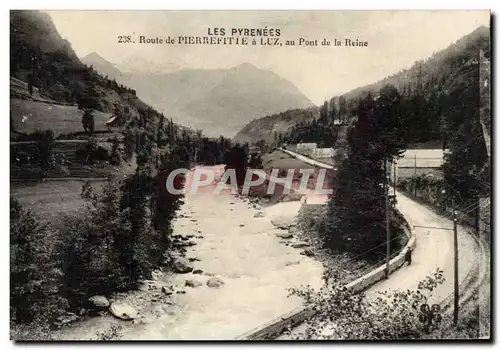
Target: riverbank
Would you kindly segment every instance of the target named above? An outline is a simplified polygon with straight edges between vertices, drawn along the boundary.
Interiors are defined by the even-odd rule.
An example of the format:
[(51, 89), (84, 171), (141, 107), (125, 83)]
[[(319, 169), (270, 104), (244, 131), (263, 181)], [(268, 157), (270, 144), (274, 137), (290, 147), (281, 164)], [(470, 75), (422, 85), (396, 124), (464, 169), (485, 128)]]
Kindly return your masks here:
[[(321, 286), (323, 269), (322, 264), (302, 254), (299, 250), (281, 243), (282, 239), (278, 235), (284, 231), (276, 228), (270, 221), (277, 218), (293, 219), (301, 207), (301, 202), (286, 202), (262, 208), (241, 197), (198, 193), (187, 195), (179, 216), (174, 225), (174, 235), (188, 237), (195, 244), (187, 248), (186, 258), (191, 260), (193, 271), (185, 274), (158, 272), (152, 281), (146, 281), (143, 289), (115, 296), (111, 300), (133, 306), (138, 312), (138, 317), (133, 321), (121, 321), (108, 314), (78, 322), (54, 333), (57, 339), (97, 339), (97, 334), (120, 325), (119, 339), (143, 340), (231, 339), (301, 304), (299, 298), (288, 298), (288, 288), (306, 285)], [(223, 284), (218, 287), (210, 287), (206, 284), (210, 278), (218, 278)]]

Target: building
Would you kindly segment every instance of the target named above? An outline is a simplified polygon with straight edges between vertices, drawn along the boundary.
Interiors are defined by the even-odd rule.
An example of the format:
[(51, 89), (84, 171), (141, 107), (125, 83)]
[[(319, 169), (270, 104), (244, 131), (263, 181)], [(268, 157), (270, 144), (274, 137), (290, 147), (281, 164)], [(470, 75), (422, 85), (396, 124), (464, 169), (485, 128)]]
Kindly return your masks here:
[(311, 155), (313, 150), (317, 148), (317, 144), (315, 143), (299, 143), (296, 148), (296, 152), (302, 154), (307, 155)]
[(105, 123), (107, 128), (109, 131), (119, 129), (121, 126), (121, 118), (118, 118), (118, 116), (113, 116)]
[(312, 149), (312, 157), (317, 158), (331, 158), (334, 156), (335, 152), (333, 148), (314, 148), (316, 149)]

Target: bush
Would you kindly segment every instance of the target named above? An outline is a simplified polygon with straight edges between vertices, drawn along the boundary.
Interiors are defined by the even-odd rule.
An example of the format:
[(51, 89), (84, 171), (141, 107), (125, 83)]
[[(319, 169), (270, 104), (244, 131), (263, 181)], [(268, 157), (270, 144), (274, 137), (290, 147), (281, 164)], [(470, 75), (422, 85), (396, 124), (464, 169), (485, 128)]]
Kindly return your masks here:
[(104, 162), (110, 160), (110, 155), (108, 150), (100, 146), (97, 146), (93, 140), (89, 140), (89, 142), (84, 146), (77, 149), (76, 153), (76, 157), (80, 163), (85, 164), (92, 164), (99, 161)]
[(324, 277), (325, 285), (318, 291), (308, 288), (291, 289), (291, 294), (299, 296), (304, 300), (307, 307), (312, 307), (315, 311), (315, 315), (305, 322), (306, 327), (304, 332), (297, 335), (296, 340), (328, 339), (359, 340), (378, 340), (419, 339), (424, 335), (425, 329), (419, 319), (421, 305), (426, 303), (435, 288), (444, 282), (443, 271), (437, 269), (434, 273), (422, 280), (416, 289), (386, 292), (380, 292), (375, 296), (367, 298), (364, 293), (356, 293), (346, 288), (343, 284), (339, 282), (338, 277), (327, 272)]

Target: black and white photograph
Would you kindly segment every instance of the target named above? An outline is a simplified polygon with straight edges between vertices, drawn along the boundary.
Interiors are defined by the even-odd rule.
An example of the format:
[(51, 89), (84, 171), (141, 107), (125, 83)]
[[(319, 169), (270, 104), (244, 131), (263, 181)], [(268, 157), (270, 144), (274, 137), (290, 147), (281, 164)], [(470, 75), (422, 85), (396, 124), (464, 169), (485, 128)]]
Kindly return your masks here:
[(15, 341), (274, 341), (353, 341), (492, 340), (492, 233), (491, 11), (481, 10), (10, 10), (10, 282), (10, 340)]

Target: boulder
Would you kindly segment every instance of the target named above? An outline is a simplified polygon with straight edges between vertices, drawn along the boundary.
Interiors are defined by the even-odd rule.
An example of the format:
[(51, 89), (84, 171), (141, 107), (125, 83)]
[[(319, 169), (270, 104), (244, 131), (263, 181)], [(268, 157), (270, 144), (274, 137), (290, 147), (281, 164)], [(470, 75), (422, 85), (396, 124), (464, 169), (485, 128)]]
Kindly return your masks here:
[(191, 279), (185, 281), (185, 286), (195, 288), (201, 286), (202, 286), (203, 283), (199, 281)]
[(95, 309), (105, 309), (109, 307), (110, 303), (106, 297), (97, 295), (99, 296), (93, 296), (88, 299), (89, 302), (91, 306)]
[(201, 274), (204, 272), (200, 269), (195, 269), (197, 270), (193, 270), (192, 273), (195, 274)]
[(220, 278), (214, 277), (208, 280), (206, 284), (208, 285), (206, 286), (213, 288), (218, 288), (225, 284), (224, 283)]
[(295, 248), (302, 248), (309, 247), (309, 244), (305, 242), (299, 242), (291, 244), (292, 247)]
[(297, 265), (301, 263), (300, 262), (299, 260), (294, 260), (296, 261), (287, 261), (285, 262), (285, 266)]
[(78, 316), (73, 313), (67, 313), (66, 315), (60, 316), (57, 317), (55, 322), (56, 326), (61, 327), (72, 322), (76, 321), (78, 318)]
[(307, 256), (311, 257), (315, 255), (314, 251), (310, 248), (307, 248), (302, 252), (299, 254)]
[(131, 306), (127, 304), (123, 303), (112, 303), (109, 310), (116, 317), (123, 320), (132, 320), (138, 317), (138, 312)]
[(281, 233), (277, 233), (276, 236), (283, 239), (291, 239), (293, 236), (293, 234), (289, 232), (285, 232)]
[(271, 222), (275, 227), (281, 229), (285, 229), (285, 230), (296, 225), (296, 224), (293, 217), (288, 218), (286, 217), (279, 217), (272, 219)]
[(261, 218), (265, 216), (264, 212), (260, 211), (259, 211), (254, 214), (254, 218)]
[(178, 273), (187, 273), (192, 272), (193, 268), (187, 259), (181, 257), (177, 257), (173, 259), (172, 264), (174, 271)]
[(171, 295), (173, 293), (173, 289), (171, 285), (168, 289), (166, 286), (162, 286), (161, 290), (162, 292), (163, 293), (167, 295)]

